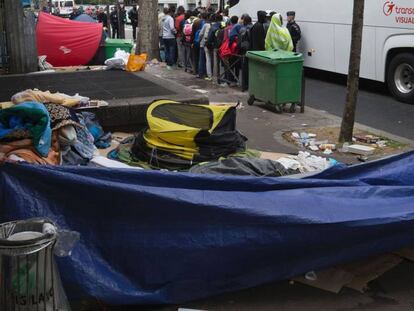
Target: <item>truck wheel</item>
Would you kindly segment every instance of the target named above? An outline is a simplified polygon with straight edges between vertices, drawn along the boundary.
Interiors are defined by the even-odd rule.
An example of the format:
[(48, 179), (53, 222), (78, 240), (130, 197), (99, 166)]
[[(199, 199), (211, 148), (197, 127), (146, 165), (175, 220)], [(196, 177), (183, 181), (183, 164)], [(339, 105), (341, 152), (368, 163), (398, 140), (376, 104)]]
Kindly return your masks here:
[(395, 56), (391, 61), (388, 68), (387, 82), (389, 89), (396, 99), (402, 102), (414, 104), (414, 54), (406, 53), (402, 53)]

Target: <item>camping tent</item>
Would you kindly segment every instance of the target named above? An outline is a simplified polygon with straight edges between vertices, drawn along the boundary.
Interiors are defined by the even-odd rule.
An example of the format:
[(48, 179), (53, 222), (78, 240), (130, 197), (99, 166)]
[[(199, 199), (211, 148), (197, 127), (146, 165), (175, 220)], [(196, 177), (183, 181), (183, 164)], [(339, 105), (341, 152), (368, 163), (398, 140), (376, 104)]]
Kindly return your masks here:
[(87, 14), (81, 14), (77, 16), (74, 20), (80, 22), (87, 22), (92, 23), (96, 23), (98, 22), (89, 15)]
[(41, 12), (40, 14), (36, 31), (37, 35), (38, 55), (46, 55), (48, 62), (55, 66), (69, 66), (86, 65), (94, 56), (99, 47), (102, 35), (102, 24), (96, 23), (88, 23), (68, 20)]
[(135, 157), (152, 165), (159, 168), (180, 169), (187, 169), (194, 164), (218, 159), (240, 151), (244, 151), (246, 138), (236, 130), (236, 107), (225, 105), (220, 106), (210, 105), (197, 105), (185, 104), (167, 100), (158, 100), (151, 104), (147, 111), (147, 119), (148, 129), (137, 136), (132, 151)]

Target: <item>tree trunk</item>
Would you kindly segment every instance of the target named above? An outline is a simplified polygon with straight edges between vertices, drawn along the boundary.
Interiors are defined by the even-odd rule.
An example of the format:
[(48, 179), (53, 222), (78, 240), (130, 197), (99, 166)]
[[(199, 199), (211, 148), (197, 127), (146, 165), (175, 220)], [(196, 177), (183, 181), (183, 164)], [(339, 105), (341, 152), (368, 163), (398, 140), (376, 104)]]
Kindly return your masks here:
[(350, 142), (352, 141), (355, 118), (356, 107), (359, 87), (359, 78), (361, 57), (362, 39), (364, 16), (364, 6), (365, 0), (354, 0), (353, 17), (352, 33), (351, 50), (350, 55), (348, 76), (346, 101), (343, 115), (339, 140), (341, 142)]
[(159, 40), (158, 33), (159, 35), (158, 24), (158, 16), (157, 12), (158, 6), (158, 0), (139, 0), (139, 8), (137, 45), (136, 50), (136, 54), (144, 53), (148, 53), (148, 59), (151, 60), (155, 58), (159, 58)]
[(38, 62), (36, 41), (35, 28), (35, 17), (32, 11), (28, 10), (23, 10), (21, 3), (21, 1), (11, 0), (5, 0), (5, 13), (6, 36), (9, 60), (9, 72), (15, 74), (32, 72), (38, 70)]

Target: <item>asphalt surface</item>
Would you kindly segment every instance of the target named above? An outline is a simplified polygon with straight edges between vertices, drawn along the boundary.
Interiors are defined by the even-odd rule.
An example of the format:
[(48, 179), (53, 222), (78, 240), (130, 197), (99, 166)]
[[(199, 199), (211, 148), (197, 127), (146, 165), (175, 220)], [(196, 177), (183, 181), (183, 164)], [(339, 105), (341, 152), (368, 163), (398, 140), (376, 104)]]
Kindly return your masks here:
[[(413, 140), (414, 138), (414, 104), (408, 104), (399, 102), (390, 95), (385, 85), (381, 83), (365, 80), (361, 80), (360, 91), (357, 106), (356, 117), (356, 121), (362, 124)], [(345, 77), (326, 73), (319, 71), (308, 71), (306, 82), (306, 105), (316, 109), (323, 110), (337, 116), (342, 116), (346, 94), (346, 82)]]

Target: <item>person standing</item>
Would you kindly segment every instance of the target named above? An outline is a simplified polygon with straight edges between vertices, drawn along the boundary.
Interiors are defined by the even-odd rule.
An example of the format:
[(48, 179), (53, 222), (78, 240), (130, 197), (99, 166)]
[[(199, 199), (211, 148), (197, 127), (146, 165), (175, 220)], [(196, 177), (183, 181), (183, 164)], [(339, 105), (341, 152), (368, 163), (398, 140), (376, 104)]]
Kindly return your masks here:
[(127, 13), (124, 5), (120, 5), (120, 9), (119, 14), (120, 22), (119, 26), (122, 27), (119, 29), (120, 37), (121, 39), (125, 39), (125, 28)]
[(287, 21), (288, 21), (287, 25), (287, 29), (288, 29), (292, 39), (293, 43), (293, 52), (296, 52), (297, 50), (297, 45), (299, 41), (301, 38), (301, 30), (298, 24), (296, 23), (295, 18), (295, 13), (294, 11), (290, 11), (288, 12), (287, 13)]
[(112, 38), (119, 38), (119, 30), (118, 17), (117, 10), (113, 7), (112, 6), (110, 16), (110, 20), (112, 31)]
[(245, 55), (250, 48), (251, 34), (251, 30), (253, 26), (251, 17), (247, 14), (243, 19), (243, 26), (239, 33), (238, 42), (238, 46), (239, 54), (243, 56), (242, 59), (242, 75), (241, 88), (243, 92), (248, 90), (249, 79), (249, 72), (248, 59)]
[(293, 44), (292, 39), (289, 32), (286, 28), (282, 26), (283, 22), (282, 16), (277, 12), (272, 18), (271, 23), (268, 30), (265, 41), (265, 50), (276, 50), (293, 51)]
[(137, 7), (135, 4), (129, 12), (128, 11), (128, 16), (131, 22), (133, 36), (133, 40), (136, 41), (136, 37), (137, 33), (136, 34), (138, 23), (138, 12)]
[(222, 37), (222, 33), (224, 32), (225, 24), (223, 20), (223, 16), (220, 14), (215, 14), (215, 21), (211, 26), (207, 41), (207, 45), (210, 50), (212, 50), (212, 54), (213, 58), (212, 63), (213, 61), (213, 74), (215, 82), (219, 83), (220, 64), (219, 53), (219, 49), (222, 42), (219, 37)]
[(102, 23), (104, 28), (108, 28), (108, 17), (103, 8), (99, 8), (99, 10), (97, 16), (97, 21), (100, 23)]
[(161, 61), (165, 61), (165, 48), (164, 43), (162, 38), (163, 34), (163, 27), (164, 21), (168, 13), (168, 7), (164, 7), (163, 11), (162, 12), (158, 14), (158, 20), (159, 38), (159, 43), (160, 55)]
[(265, 45), (266, 31), (265, 27), (266, 19), (266, 12), (264, 11), (258, 11), (257, 14), (258, 20), (253, 26), (251, 29), (250, 34), (250, 45), (249, 50), (256, 51), (264, 51), (265, 49)]
[(208, 38), (212, 23), (216, 20), (210, 15), (209, 15), (203, 27), (200, 32), (200, 60), (199, 73), (200, 77), (208, 81), (212, 81), (212, 50), (209, 49), (207, 42), (208, 42)]
[(193, 65), (192, 64), (192, 55), (191, 51), (192, 41), (192, 36), (193, 20), (196, 18), (193, 16), (191, 11), (186, 11), (184, 19), (181, 23), (180, 28), (182, 34), (183, 54), (184, 54), (183, 59), (184, 63), (183, 65), (185, 72), (192, 72)]
[[(200, 18), (196, 19), (193, 24), (193, 38), (192, 40), (193, 44), (192, 49), (193, 47), (194, 59), (194, 73), (200, 78), (201, 76), (199, 70), (200, 70), (200, 43), (201, 39), (200, 34), (203, 27), (205, 23), (206, 15), (206, 13), (202, 13), (201, 15), (200, 13)], [(202, 69), (206, 68), (202, 65)], [(203, 56), (204, 63), (205, 65), (205, 61)], [(201, 74), (204, 74), (203, 71)]]
[(177, 31), (177, 35), (176, 38), (177, 42), (178, 62), (178, 67), (183, 67), (184, 65), (184, 49), (182, 37), (183, 37), (181, 25), (185, 19), (185, 10), (183, 6), (179, 6), (177, 10), (177, 15), (175, 19), (175, 27)]
[(276, 12), (268, 10), (266, 12), (266, 21), (264, 25), (265, 26), (266, 34), (270, 26), (272, 17), (276, 14)]
[(165, 47), (165, 54), (167, 65), (167, 69), (171, 70), (175, 64), (176, 44), (176, 35), (177, 31), (175, 27), (173, 16), (175, 12), (175, 8), (170, 8), (167, 15), (165, 17), (163, 25), (163, 33), (162, 37)]

